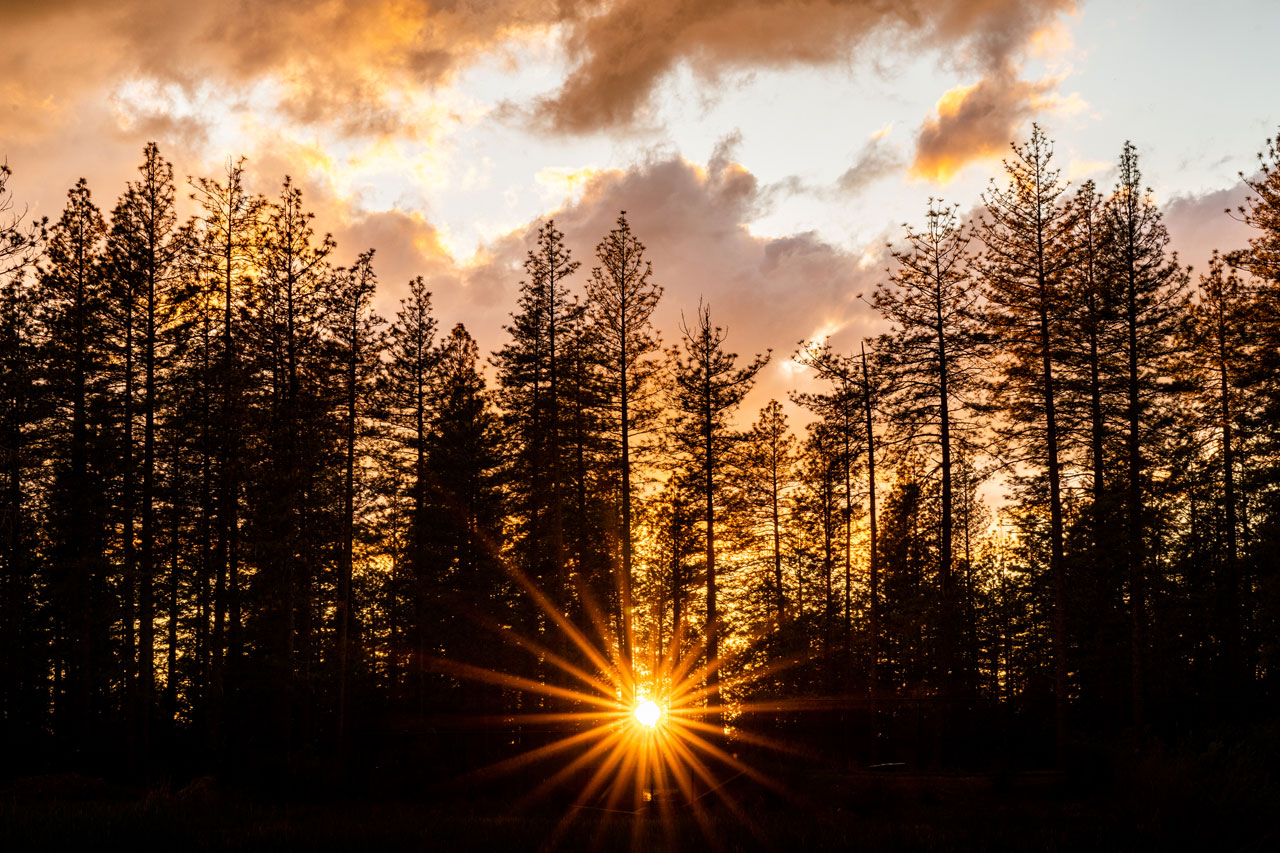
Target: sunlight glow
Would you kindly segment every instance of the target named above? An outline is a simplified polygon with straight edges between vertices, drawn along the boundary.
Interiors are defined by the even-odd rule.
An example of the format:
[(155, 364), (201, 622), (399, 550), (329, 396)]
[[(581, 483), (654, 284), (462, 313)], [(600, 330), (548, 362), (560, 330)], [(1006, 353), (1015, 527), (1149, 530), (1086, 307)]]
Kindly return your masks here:
[(651, 699), (647, 699), (637, 705), (634, 711), (634, 715), (637, 721), (643, 725), (651, 728), (657, 725), (661, 717), (661, 708)]

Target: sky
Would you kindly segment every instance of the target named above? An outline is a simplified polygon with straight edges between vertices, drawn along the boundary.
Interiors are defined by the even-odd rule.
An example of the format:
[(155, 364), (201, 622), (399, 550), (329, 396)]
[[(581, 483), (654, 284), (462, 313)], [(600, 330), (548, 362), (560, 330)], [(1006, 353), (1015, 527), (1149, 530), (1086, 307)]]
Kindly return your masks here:
[(1249, 234), (1222, 211), (1245, 197), (1239, 174), (1256, 169), (1256, 154), (1280, 124), (1272, 43), (1280, 28), (1280, 4), (1270, 0), (1080, 2), (1050, 0), (376, 0), (173, 2), (166, 0), (0, 0), (6, 47), (0, 55), (0, 156), (15, 172), (9, 187), (32, 216), (58, 216), (68, 188), (83, 175), (106, 211), (134, 175), (146, 141), (156, 141), (179, 175), (219, 176), (229, 157), (245, 156), (253, 189), (271, 197), (289, 174), (336, 243), (338, 264), (374, 247), (382, 316), (392, 317), (412, 275), (428, 278), (441, 327), (464, 321), (485, 351), (499, 347), (520, 286), (522, 261), (540, 223), (553, 216), (583, 268), (575, 285), (580, 293), (597, 244), (624, 209), (666, 292), (654, 320), (669, 344), (703, 299), (739, 354), (775, 353), (746, 404), (750, 412), (812, 380), (791, 358), (799, 342), (824, 339), (849, 352), (882, 326), (863, 300), (885, 276), (887, 246), (938, 197), (974, 211), (1006, 152), (1038, 122), (1056, 142), (1055, 161), (1069, 180), (1111, 185), (1122, 144), (1131, 139), (1182, 258), (1202, 269), (1210, 249), (1242, 246)]

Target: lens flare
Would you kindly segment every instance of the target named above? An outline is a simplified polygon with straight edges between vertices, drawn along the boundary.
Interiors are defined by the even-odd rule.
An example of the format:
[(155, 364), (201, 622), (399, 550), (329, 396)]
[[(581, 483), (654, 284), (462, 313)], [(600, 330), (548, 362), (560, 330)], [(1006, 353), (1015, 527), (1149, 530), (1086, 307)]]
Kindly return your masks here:
[[(541, 779), (513, 804), (518, 809), (546, 799), (554, 789), (576, 789), (574, 800), (544, 845), (553, 848), (584, 809), (606, 815), (655, 815), (673, 847), (679, 824), (674, 809), (678, 803), (690, 814), (709, 842), (716, 842), (715, 822), (709, 803), (716, 801), (761, 838), (765, 837), (727, 783), (742, 776), (792, 801), (801, 802), (781, 784), (743, 761), (731, 746), (751, 746), (818, 759), (804, 750), (733, 726), (732, 735), (726, 721), (755, 713), (773, 713), (804, 708), (784, 700), (749, 702), (740, 698), (745, 687), (808, 658), (803, 655), (731, 675), (724, 673), (726, 657), (706, 655), (705, 639), (686, 644), (684, 623), (678, 624), (659, 648), (647, 649), (648, 665), (637, 665), (635, 637), (629, 632), (621, 640), (590, 592), (582, 594), (583, 624), (576, 624), (536, 583), (508, 562), (485, 540), (513, 580), (545, 620), (542, 630), (527, 636), (474, 609), (469, 618), (530, 655), (537, 667), (525, 674), (476, 666), (454, 659), (431, 657), (425, 663), (437, 673), (493, 685), (525, 695), (528, 711), (471, 716), (472, 722), (521, 731), (526, 725), (534, 736), (531, 748), (469, 772), (465, 778), (475, 782), (542, 766)], [(746, 640), (741, 647), (749, 650), (763, 635)], [(563, 736), (543, 739), (560, 726)], [(633, 826), (638, 833), (645, 823), (637, 821)], [(732, 704), (723, 697), (737, 694)]]
[(637, 705), (634, 711), (635, 719), (644, 726), (651, 728), (657, 725), (661, 716), (661, 708), (651, 699), (646, 699)]

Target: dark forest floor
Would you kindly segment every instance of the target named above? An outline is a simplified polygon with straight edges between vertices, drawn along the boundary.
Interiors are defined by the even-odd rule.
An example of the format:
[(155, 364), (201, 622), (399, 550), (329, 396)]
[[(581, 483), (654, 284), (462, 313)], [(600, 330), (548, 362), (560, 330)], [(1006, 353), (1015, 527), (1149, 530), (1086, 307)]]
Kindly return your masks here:
[(70, 773), (0, 776), (0, 851), (91, 849), (198, 851), (499, 850), (587, 849), (661, 851), (753, 850), (984, 851), (1171, 850), (1280, 851), (1280, 722), (1267, 720), (1163, 742), (1150, 738), (1141, 749), (1117, 740), (1075, 743), (1061, 771), (951, 772), (899, 763), (851, 771), (834, 749), (804, 757), (742, 751), (742, 760), (774, 782), (772, 788), (720, 768), (716, 791), (704, 790), (693, 805), (671, 790), (635, 813), (605, 810), (606, 801), (581, 799), (592, 766), (532, 805), (516, 805), (546, 777), (547, 768), (469, 782), (470, 777), (420, 771), (436, 765), (404, 749), (401, 765), (345, 775), (341, 784), (318, 764), (275, 782), (262, 773), (242, 775), (237, 783), (205, 777), (145, 785)]
[(1280, 843), (1272, 813), (1257, 808), (1262, 803), (1222, 800), (1231, 793), (1201, 791), (1195, 780), (1178, 779), (1169, 767), (1151, 767), (1155, 775), (1091, 791), (1058, 774), (1032, 773), (998, 776), (897, 771), (806, 775), (797, 767), (785, 780), (785, 798), (738, 779), (727, 788), (742, 807), (739, 815), (708, 797), (700, 803), (705, 830), (693, 808), (675, 802), (665, 818), (657, 813), (614, 813), (564, 802), (516, 811), (507, 797), (419, 801), (355, 799), (321, 802), (284, 802), (220, 790), (204, 779), (174, 794), (145, 793), (81, 776), (46, 776), (15, 780), (0, 788), (0, 850), (99, 849), (207, 851), (246, 850), (486, 850), (517, 851), (546, 849), (567, 812), (574, 815), (553, 848), (625, 850), (897, 850), (918, 851), (1167, 849), (1270, 850)]

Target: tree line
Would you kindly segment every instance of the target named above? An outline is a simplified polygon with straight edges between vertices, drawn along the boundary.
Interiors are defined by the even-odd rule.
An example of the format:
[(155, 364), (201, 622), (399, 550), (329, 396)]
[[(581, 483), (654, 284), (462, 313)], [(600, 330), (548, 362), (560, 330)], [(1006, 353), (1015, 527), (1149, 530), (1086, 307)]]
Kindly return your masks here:
[[(107, 215), (79, 180), (56, 221), (23, 222), (0, 174), (0, 729), (16, 764), (167, 770), (259, 766), (301, 771), (410, 740), (426, 767), (536, 741), (536, 735), (456, 742), (444, 720), (575, 706), (573, 697), (547, 700), (478, 671), (555, 682), (557, 660), (593, 667), (582, 634), (643, 682), (663, 655), (721, 662), (699, 675), (716, 707), (808, 698), (840, 716), (807, 719), (863, 759), (919, 739), (919, 706), (935, 709), (942, 741), (984, 718), (1052, 750), (1086, 738), (1241, 720), (1272, 704), (1280, 594), (1274, 552), (1280, 541), (1280, 149), (1270, 139), (1237, 216), (1254, 229), (1248, 247), (1228, 247), (1198, 273), (1180, 264), (1131, 144), (1122, 147), (1114, 186), (1069, 185), (1053, 165), (1053, 143), (1035, 126), (970, 214), (936, 199), (891, 247), (892, 263), (868, 300), (888, 330), (843, 353), (827, 342), (801, 342), (791, 358), (819, 379), (819, 390), (791, 395), (808, 420), (796, 430), (776, 399), (751, 418), (738, 410), (771, 353), (740, 357), (705, 303), (686, 313), (669, 346), (652, 325), (661, 280), (623, 212), (583, 272), (552, 220), (536, 233), (503, 344), (486, 359), (463, 324), (440, 324), (421, 276), (409, 282), (394, 319), (377, 316), (375, 251), (367, 249), (344, 266), (290, 178), (270, 200), (247, 191), (243, 160), (181, 186), (155, 144)], [(870, 731), (875, 745), (848, 745), (851, 729)], [(179, 218), (179, 193), (195, 200), (195, 216)], [(915, 702), (916, 734), (903, 720)]]

